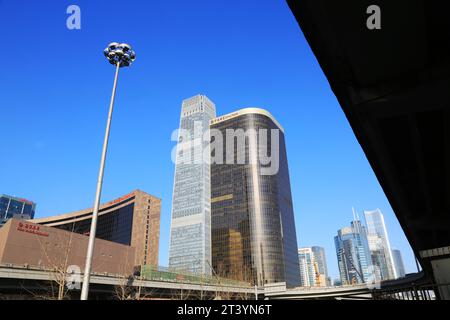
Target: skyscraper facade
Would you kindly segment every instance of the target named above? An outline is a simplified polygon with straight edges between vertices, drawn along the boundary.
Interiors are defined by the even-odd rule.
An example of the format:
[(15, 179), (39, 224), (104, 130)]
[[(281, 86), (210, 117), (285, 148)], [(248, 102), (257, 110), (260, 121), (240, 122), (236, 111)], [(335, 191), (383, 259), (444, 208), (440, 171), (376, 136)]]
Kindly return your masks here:
[(0, 227), (4, 225), (8, 219), (12, 218), (25, 219), (33, 219), (35, 214), (36, 205), (34, 202), (21, 198), (19, 198), (2, 194), (0, 197)]
[(215, 117), (215, 104), (204, 95), (198, 95), (182, 101), (182, 106), (175, 159), (175, 172), (172, 207), (171, 228), (171, 234), (169, 250), (169, 267), (173, 269), (205, 274), (211, 274), (211, 215), (210, 166), (208, 161), (204, 161), (203, 155), (209, 155), (209, 136), (205, 138), (209, 129), (209, 121)]
[(400, 250), (394, 249), (393, 248), (392, 253), (394, 264), (396, 271), (397, 278), (401, 278), (405, 277), (406, 274), (404, 265), (402, 257)]
[(322, 247), (318, 246), (315, 246), (311, 247), (314, 257), (315, 260), (317, 264), (318, 274), (319, 283), (315, 283), (319, 286), (323, 286), (332, 285), (328, 281), (329, 276), (328, 275), (327, 260), (326, 262), (325, 249)]
[(372, 211), (364, 211), (365, 221), (366, 219), (367, 232), (369, 243), (369, 249), (371, 250), (372, 264), (378, 267), (376, 269), (379, 274), (380, 279), (383, 280), (393, 279), (397, 278), (396, 271), (394, 265), (392, 253), (383, 215), (379, 209)]
[(298, 248), (298, 253), (300, 273), (300, 285), (308, 287), (316, 286), (316, 279), (317, 273), (316, 275), (317, 262), (313, 253), (312, 248), (308, 247)]
[[(296, 233), (284, 136), (283, 129), (271, 114), (265, 110), (256, 108), (246, 108), (212, 120), (210, 128), (212, 133), (221, 133), (212, 137), (211, 152), (212, 161), (211, 168), (212, 238), (212, 257), (214, 270), (222, 276), (243, 280), (259, 285), (268, 283), (285, 282), (288, 287), (299, 286), (299, 268)], [(251, 161), (266, 148), (270, 151), (274, 164), (263, 161)], [(228, 160), (220, 164), (220, 158)], [(263, 140), (267, 143), (264, 148)], [(278, 152), (273, 151), (275, 146)]]
[(371, 259), (371, 255), (367, 238), (366, 230), (359, 220), (353, 220), (350, 227), (346, 227), (338, 230), (338, 235), (334, 237), (339, 270), (342, 284), (358, 284), (370, 282), (373, 278), (373, 272), (371, 269), (372, 264)]

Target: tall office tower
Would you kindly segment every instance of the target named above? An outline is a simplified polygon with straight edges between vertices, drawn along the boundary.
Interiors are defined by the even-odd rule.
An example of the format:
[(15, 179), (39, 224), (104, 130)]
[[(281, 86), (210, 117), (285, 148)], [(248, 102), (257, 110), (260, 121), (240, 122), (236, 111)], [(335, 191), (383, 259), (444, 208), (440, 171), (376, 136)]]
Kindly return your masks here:
[(364, 211), (365, 220), (366, 220), (367, 231), (369, 242), (369, 247), (371, 251), (373, 265), (377, 266), (379, 271), (381, 280), (393, 279), (397, 278), (396, 271), (394, 266), (392, 254), (383, 215), (379, 209), (372, 211)]
[(308, 247), (298, 248), (298, 253), (300, 273), (300, 285), (308, 287), (315, 286), (317, 285), (316, 280), (316, 274), (317, 262), (314, 255), (312, 248)]
[(406, 274), (404, 265), (402, 257), (400, 250), (394, 249), (393, 248), (392, 253), (394, 264), (396, 271), (397, 278), (401, 278), (405, 277)]
[(25, 219), (33, 219), (35, 213), (36, 205), (34, 202), (21, 198), (19, 198), (2, 194), (0, 197), (0, 227), (4, 225), (8, 219), (12, 218)]
[[(300, 285), (296, 234), (288, 166), (283, 129), (271, 114), (265, 110), (256, 108), (246, 108), (212, 120), (210, 125), (212, 138), (211, 155), (212, 251), (213, 268), (220, 275), (261, 285), (268, 283), (285, 282), (289, 288)], [(268, 155), (270, 152), (270, 160), (262, 158), (261, 153)]]
[(339, 270), (342, 284), (359, 284), (369, 282), (373, 280), (373, 272), (370, 267), (372, 264), (370, 251), (368, 243), (366, 230), (359, 220), (353, 220), (350, 227), (346, 227), (338, 230), (338, 235), (334, 237)]
[(327, 286), (332, 284), (330, 282), (329, 284), (329, 279), (326, 259), (325, 252), (324, 248), (319, 246), (314, 246), (311, 248), (314, 255), (314, 258), (317, 263), (318, 272), (319, 274), (318, 278), (320, 283), (316, 283), (316, 285), (321, 286)]
[[(211, 208), (209, 151), (209, 137), (204, 137), (208, 133), (210, 120), (215, 117), (215, 105), (205, 95), (198, 95), (182, 101), (182, 106), (175, 160), (175, 171), (172, 206), (171, 235), (169, 254), (169, 268), (203, 274), (211, 274)], [(208, 159), (203, 159), (204, 154), (208, 155)]]

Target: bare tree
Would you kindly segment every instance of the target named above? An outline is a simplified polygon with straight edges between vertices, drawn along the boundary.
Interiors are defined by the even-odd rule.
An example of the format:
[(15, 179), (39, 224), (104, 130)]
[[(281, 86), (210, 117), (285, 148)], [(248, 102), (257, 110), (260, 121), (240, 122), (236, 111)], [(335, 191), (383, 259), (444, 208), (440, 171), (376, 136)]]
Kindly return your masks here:
[(247, 266), (233, 266), (230, 268), (225, 267), (225, 266), (222, 262), (216, 266), (216, 275), (219, 283), (219, 287), (223, 288), (223, 290), (219, 290), (216, 294), (216, 299), (223, 299), (227, 300), (234, 299), (249, 299), (249, 296), (247, 292), (242, 293), (238, 293), (231, 290), (231, 286), (235, 286), (245, 288), (251, 288), (253, 281), (253, 274), (251, 269)]
[(134, 280), (132, 275), (128, 276), (124, 276), (126, 275), (120, 277), (120, 284), (115, 286), (114, 287), (114, 295), (117, 299), (122, 300), (130, 300), (134, 299), (134, 289), (132, 285)]
[[(175, 281), (181, 284), (189, 284), (191, 278), (192, 279), (194, 275), (186, 271), (172, 270), (167, 271), (175, 274)], [(191, 289), (184, 289), (182, 288), (178, 290), (173, 290), (171, 294), (171, 299), (180, 300), (187, 300), (191, 297), (193, 293)]]
[(73, 243), (73, 238), (75, 225), (73, 222), (71, 232), (62, 232), (56, 234), (57, 240), (55, 243), (43, 242), (39, 235), (35, 235), (41, 247), (41, 252), (43, 256), (44, 262), (40, 261), (40, 266), (44, 265), (44, 268), (49, 271), (52, 276), (52, 279), (46, 287), (42, 287), (39, 292), (44, 291), (44, 294), (31, 292), (35, 298), (47, 300), (62, 300), (68, 298), (69, 289), (67, 285), (67, 280), (72, 274), (69, 269), (69, 261)]
[(155, 288), (151, 288), (145, 287), (143, 288), (140, 284), (137, 288), (137, 292), (135, 296), (135, 299), (138, 300), (153, 300), (156, 293), (157, 290)]
[(119, 268), (120, 275), (118, 275), (119, 279), (119, 284), (114, 287), (114, 295), (116, 299), (123, 300), (134, 300), (138, 299), (139, 293), (142, 289), (140, 287), (138, 292), (137, 288), (134, 285), (135, 276), (134, 271), (130, 271), (132, 263), (131, 264), (130, 258), (127, 251), (127, 253), (122, 262)]
[[(119, 285), (114, 286), (114, 295), (117, 299), (122, 300), (149, 300), (154, 299), (156, 294), (158, 290), (157, 288), (150, 288), (143, 285), (143, 281), (148, 280), (154, 280), (152, 276), (149, 279), (141, 274), (137, 274), (134, 270), (133, 274), (129, 274), (128, 267), (124, 267), (122, 273), (119, 277), (121, 279)], [(158, 273), (158, 266), (152, 266)]]

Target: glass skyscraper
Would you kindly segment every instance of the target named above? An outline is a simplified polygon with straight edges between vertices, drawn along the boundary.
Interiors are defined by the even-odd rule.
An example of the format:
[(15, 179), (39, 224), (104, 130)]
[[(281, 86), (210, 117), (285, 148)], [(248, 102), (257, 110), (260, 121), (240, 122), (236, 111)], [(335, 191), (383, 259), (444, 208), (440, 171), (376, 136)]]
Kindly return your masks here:
[(359, 220), (353, 220), (350, 227), (346, 227), (338, 230), (338, 234), (335, 238), (336, 251), (340, 276), (342, 284), (359, 284), (369, 282), (373, 280), (373, 272), (370, 267), (372, 266), (371, 257), (366, 230)]
[[(213, 268), (219, 275), (260, 285), (271, 283), (285, 282), (288, 287), (299, 286), (299, 267), (297, 242), (284, 133), (282, 128), (271, 114), (265, 110), (256, 108), (246, 108), (211, 120), (211, 131), (220, 132), (224, 143), (218, 143), (217, 137), (212, 137), (212, 159), (228, 158), (225, 164), (214, 160), (211, 166), (212, 241), (212, 254)], [(277, 156), (271, 151), (272, 158), (277, 164), (273, 166), (263, 161), (251, 161), (259, 154), (263, 153), (263, 144), (270, 150), (275, 146), (278, 150)], [(268, 145), (260, 143), (265, 136)], [(225, 147), (213, 148), (214, 143)], [(276, 168), (273, 172), (269, 167)]]
[(311, 247), (314, 256), (315, 262), (316, 260), (318, 270), (320, 283), (318, 285), (322, 286), (331, 285), (329, 282), (327, 263), (324, 248), (319, 246), (315, 246)]
[(317, 263), (315, 259), (314, 253), (310, 247), (303, 248), (299, 248), (298, 253), (300, 273), (300, 285), (308, 287), (316, 286), (316, 272), (315, 268), (317, 268)]
[(169, 267), (173, 269), (205, 274), (211, 274), (211, 217), (210, 168), (209, 161), (204, 161), (203, 155), (209, 156), (209, 136), (205, 137), (209, 129), (209, 121), (215, 117), (215, 105), (205, 95), (198, 95), (182, 101), (182, 106), (175, 159), (175, 171), (172, 208), (170, 245), (169, 252)]
[(402, 257), (400, 250), (394, 249), (393, 248), (392, 253), (395, 268), (396, 270), (396, 274), (398, 278), (402, 278), (405, 277), (406, 274), (404, 265)]
[(21, 198), (19, 198), (2, 194), (0, 197), (0, 228), (9, 219), (14, 217), (20, 219), (33, 219), (35, 214), (36, 205), (34, 202)]
[(372, 261), (373, 265), (378, 266), (377, 271), (379, 270), (379, 276), (381, 280), (395, 279), (397, 277), (392, 254), (388, 235), (385, 224), (383, 215), (379, 209), (372, 211), (364, 211), (364, 214), (366, 222), (369, 245), (371, 251)]

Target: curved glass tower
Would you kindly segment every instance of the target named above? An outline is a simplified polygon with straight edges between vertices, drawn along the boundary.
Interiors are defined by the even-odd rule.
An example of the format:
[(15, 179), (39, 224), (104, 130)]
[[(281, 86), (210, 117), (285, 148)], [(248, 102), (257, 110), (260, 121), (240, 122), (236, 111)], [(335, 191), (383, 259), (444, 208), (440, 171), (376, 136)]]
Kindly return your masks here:
[(300, 276), (295, 225), (285, 144), (283, 129), (271, 114), (263, 109), (247, 108), (211, 120), (211, 159), (212, 253), (213, 270), (219, 275), (260, 285), (268, 283), (285, 282), (288, 287), (299, 286)]

